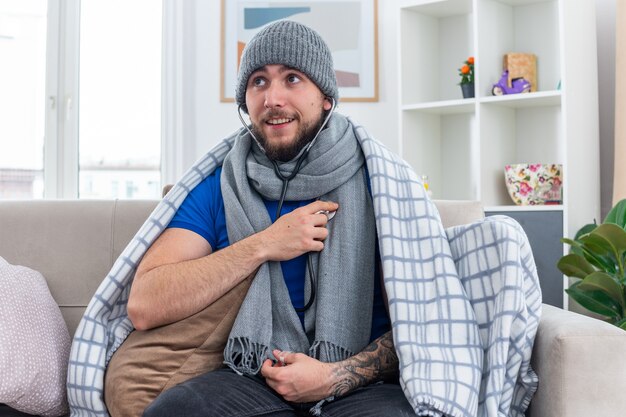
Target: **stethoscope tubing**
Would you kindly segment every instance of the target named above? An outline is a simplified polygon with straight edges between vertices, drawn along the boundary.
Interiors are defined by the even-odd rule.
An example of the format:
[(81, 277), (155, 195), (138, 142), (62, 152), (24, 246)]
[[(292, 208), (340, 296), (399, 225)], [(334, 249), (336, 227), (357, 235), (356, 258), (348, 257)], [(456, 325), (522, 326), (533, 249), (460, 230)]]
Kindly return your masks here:
[[(282, 207), (286, 197), (286, 194), (289, 183), (298, 173), (311, 148), (316, 141), (321, 132), (327, 124), (336, 106), (336, 101), (331, 97), (332, 102), (332, 106), (315, 136), (307, 146), (304, 151), (300, 156), (293, 171), (288, 175), (284, 175), (280, 170), (278, 164), (275, 160), (270, 159), (273, 165), (275, 174), (282, 182), (281, 196), (278, 202), (275, 222), (281, 215)], [(296, 312), (300, 313), (305, 312), (312, 306), (315, 300), (317, 276), (314, 277), (314, 272), (311, 253), (309, 252), (307, 259), (308, 275), (310, 280), (311, 290), (310, 296), (308, 301), (302, 308), (294, 307)], [(262, 152), (267, 155), (265, 150), (241, 115), (241, 109), (244, 104), (240, 104), (237, 109), (238, 115), (241, 122)]]

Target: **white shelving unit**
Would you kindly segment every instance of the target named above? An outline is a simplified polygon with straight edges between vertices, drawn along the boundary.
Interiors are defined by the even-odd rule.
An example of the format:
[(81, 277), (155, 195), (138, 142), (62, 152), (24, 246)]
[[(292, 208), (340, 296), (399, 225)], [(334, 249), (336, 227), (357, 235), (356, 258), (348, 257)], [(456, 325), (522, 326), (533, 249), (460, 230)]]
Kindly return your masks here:
[[(506, 191), (503, 171), (505, 164), (526, 162), (541, 163), (561, 163), (564, 167), (564, 201), (562, 206), (568, 234), (572, 235), (581, 226), (599, 217), (599, 197), (598, 136), (595, 4), (590, 0), (406, 0), (400, 2), (399, 19), (400, 151), (402, 155), (419, 173), (428, 175), (434, 196), (443, 199), (475, 199), (490, 207), (510, 206), (512, 202)], [(501, 76), (503, 55), (508, 52), (528, 52), (537, 55), (537, 92), (496, 97), (491, 95), (491, 87)], [(462, 99), (457, 70), (468, 56), (475, 56), (476, 99)]]
[[(504, 179), (504, 166), (513, 163), (559, 163), (563, 165), (563, 204), (549, 209), (562, 212), (564, 234), (571, 236), (583, 225), (600, 217), (599, 155), (595, 5), (594, 0), (401, 0), (399, 4), (398, 45), (399, 49), (400, 133), (399, 149), (402, 156), (420, 174), (428, 175), (434, 198), (479, 200), (492, 211), (538, 211), (532, 207), (515, 207), (507, 192)], [(495, 97), (491, 93), (492, 85), (498, 81), (502, 73), (503, 56), (510, 52), (534, 53), (537, 57), (537, 92)], [(469, 56), (475, 56), (475, 99), (462, 99), (457, 70)]]

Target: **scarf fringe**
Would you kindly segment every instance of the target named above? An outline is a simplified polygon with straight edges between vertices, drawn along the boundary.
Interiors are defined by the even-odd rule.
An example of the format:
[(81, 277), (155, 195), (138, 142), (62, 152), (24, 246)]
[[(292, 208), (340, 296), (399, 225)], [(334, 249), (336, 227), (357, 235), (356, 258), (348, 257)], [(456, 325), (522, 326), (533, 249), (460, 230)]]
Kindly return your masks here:
[(336, 362), (344, 360), (356, 354), (350, 350), (327, 341), (315, 341), (311, 346), (309, 350), (309, 356), (315, 358), (324, 362)]
[[(357, 352), (367, 345), (370, 336), (374, 289), (376, 236), (375, 213), (372, 201), (369, 197), (364, 156), (352, 128), (344, 116), (335, 113), (309, 153), (298, 174), (290, 183), (285, 199), (290, 202), (319, 198), (340, 202), (344, 215), (337, 214), (328, 230), (334, 249), (322, 251), (316, 257), (318, 279), (316, 285), (317, 298), (314, 307), (307, 312), (308, 331), (304, 328), (293, 308), (292, 301), (279, 262), (267, 262), (260, 267), (243, 301), (229, 335), (229, 339), (247, 338), (264, 346), (262, 354), (274, 348), (303, 353), (309, 352), (311, 343), (309, 336), (314, 340), (328, 340)], [(263, 201), (278, 199), (282, 185), (280, 178), (276, 177), (272, 163), (263, 155), (257, 152), (249, 134), (242, 134), (224, 160), (220, 185), (224, 202), (228, 236), (231, 243), (236, 242), (271, 225), (271, 220)], [(249, 347), (245, 341), (234, 342), (226, 357), (226, 363), (247, 373), (258, 372), (262, 358), (260, 354), (249, 355), (254, 350), (261, 353), (261, 347)], [(344, 350), (323, 348), (319, 351), (321, 361), (343, 360), (348, 355)], [(333, 322), (340, 316), (351, 330), (347, 333)], [(330, 276), (342, 274), (340, 282)], [(351, 258), (354, 262), (345, 263), (345, 258)], [(243, 351), (244, 357), (236, 356)]]
[(247, 337), (237, 337), (228, 339), (224, 352), (224, 363), (228, 366), (235, 372), (240, 375), (256, 375), (260, 370), (265, 359), (268, 358), (268, 347), (259, 343), (251, 342)]

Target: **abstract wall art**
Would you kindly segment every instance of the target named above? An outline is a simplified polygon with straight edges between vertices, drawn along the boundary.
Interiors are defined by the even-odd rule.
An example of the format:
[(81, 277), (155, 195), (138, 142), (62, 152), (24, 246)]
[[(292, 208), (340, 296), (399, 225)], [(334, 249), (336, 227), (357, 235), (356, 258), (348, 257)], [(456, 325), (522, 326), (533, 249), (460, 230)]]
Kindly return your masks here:
[(316, 30), (325, 40), (331, 49), (336, 74), (339, 86), (340, 101), (378, 101), (377, 16), (377, 0), (344, 0), (340, 1), (320, 0), (263, 1), (259, 0), (222, 0), (222, 49), (221, 78), (221, 101), (233, 101), (237, 72), (242, 51), (249, 40), (267, 25), (278, 20), (287, 19), (299, 22)]

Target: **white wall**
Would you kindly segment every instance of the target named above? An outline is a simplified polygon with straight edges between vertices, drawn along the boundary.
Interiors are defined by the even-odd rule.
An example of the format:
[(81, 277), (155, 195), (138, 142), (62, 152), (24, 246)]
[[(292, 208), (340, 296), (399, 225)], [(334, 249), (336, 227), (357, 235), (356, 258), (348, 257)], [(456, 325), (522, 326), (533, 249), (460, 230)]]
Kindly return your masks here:
[[(220, 140), (241, 126), (236, 113), (236, 105), (232, 103), (220, 103), (220, 89), (221, 0), (193, 0), (185, 11), (188, 30), (196, 36), (186, 41), (195, 43), (195, 47), (188, 49), (195, 52), (195, 57), (186, 61), (194, 67), (186, 73), (190, 79), (185, 82), (185, 96), (195, 104), (195, 129), (188, 130), (194, 134), (185, 139), (195, 141), (196, 160)], [(397, 72), (396, 63), (397, 59), (396, 36), (396, 7), (392, 2), (378, 0), (379, 73), (379, 103), (339, 103), (338, 112), (351, 117), (366, 127), (370, 134), (385, 144), (394, 151), (398, 150), (398, 142)], [(185, 164), (190, 165), (194, 160), (186, 160)]]

